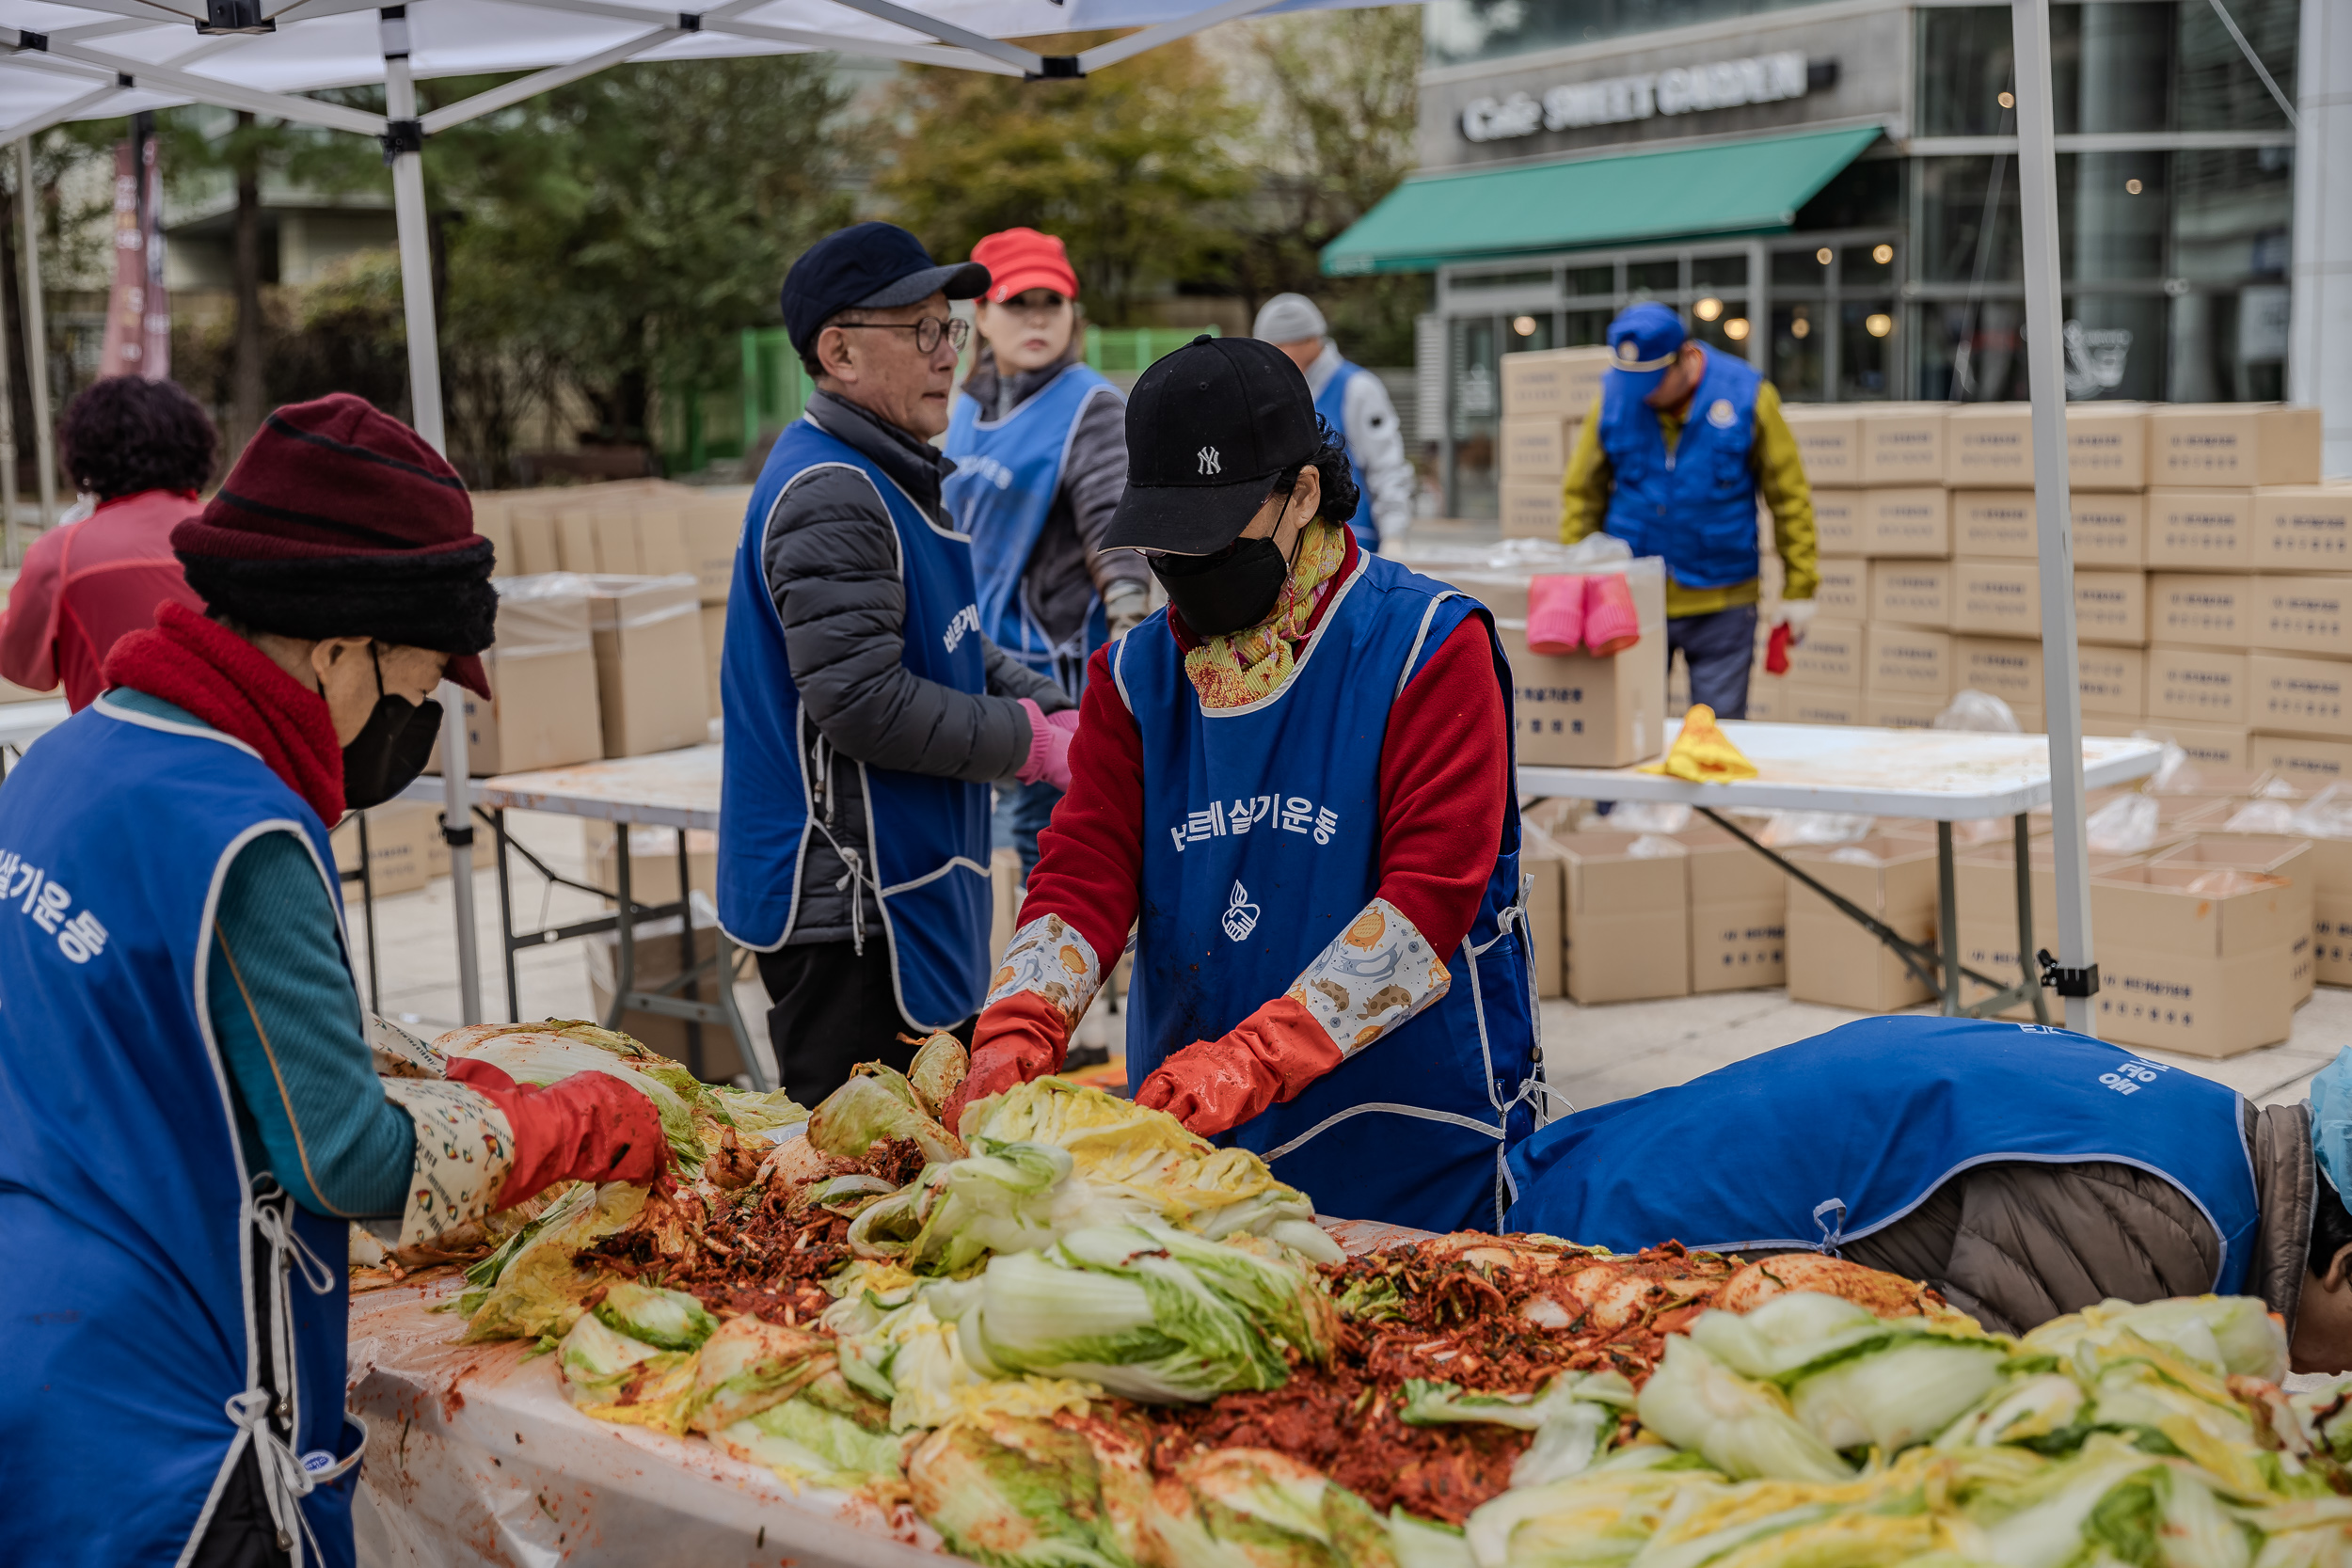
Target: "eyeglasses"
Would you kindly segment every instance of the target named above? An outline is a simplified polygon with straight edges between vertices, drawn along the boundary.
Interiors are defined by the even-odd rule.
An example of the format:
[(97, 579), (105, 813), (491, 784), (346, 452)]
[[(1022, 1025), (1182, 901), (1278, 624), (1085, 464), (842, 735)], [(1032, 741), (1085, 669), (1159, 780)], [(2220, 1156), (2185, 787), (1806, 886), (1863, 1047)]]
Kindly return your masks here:
[(831, 325), (839, 329), (909, 330), (914, 333), (918, 353), (929, 355), (935, 351), (944, 338), (960, 353), (968, 343), (972, 325), (963, 319), (926, 317), (911, 324), (837, 322)]

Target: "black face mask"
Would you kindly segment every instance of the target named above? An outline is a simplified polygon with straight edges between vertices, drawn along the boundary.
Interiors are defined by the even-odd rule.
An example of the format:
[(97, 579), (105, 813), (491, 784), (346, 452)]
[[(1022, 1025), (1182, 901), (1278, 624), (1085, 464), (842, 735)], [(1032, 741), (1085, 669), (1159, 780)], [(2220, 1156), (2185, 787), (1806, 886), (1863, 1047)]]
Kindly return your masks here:
[(372, 644), (371, 662), (375, 662), (379, 699), (361, 731), (342, 750), (342, 770), (346, 809), (364, 810), (388, 801), (421, 774), (428, 760), (443, 717), (442, 705), (431, 699), (421, 705), (383, 690), (380, 665)]
[(1157, 556), (1150, 558), (1151, 567), (1192, 633), (1203, 639), (1228, 635), (1263, 621), (1272, 610), (1291, 566), (1271, 537), (1237, 540), (1224, 549), (1202, 557)]

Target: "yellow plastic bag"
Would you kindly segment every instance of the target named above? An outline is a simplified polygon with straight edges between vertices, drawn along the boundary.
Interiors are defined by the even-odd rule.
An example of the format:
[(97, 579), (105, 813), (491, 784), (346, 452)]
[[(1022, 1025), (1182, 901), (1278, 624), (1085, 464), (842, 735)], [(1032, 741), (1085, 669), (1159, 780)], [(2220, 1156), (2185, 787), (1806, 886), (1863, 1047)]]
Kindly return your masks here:
[(1639, 771), (1667, 775), (1698, 783), (1735, 781), (1757, 777), (1758, 771), (1721, 730), (1712, 708), (1701, 704), (1690, 708), (1675, 744), (1661, 763), (1643, 766)]

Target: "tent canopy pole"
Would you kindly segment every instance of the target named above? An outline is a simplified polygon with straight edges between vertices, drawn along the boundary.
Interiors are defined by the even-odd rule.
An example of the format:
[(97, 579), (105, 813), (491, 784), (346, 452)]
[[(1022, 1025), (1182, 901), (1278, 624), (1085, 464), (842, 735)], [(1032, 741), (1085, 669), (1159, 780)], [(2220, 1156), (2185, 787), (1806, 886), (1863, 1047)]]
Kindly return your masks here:
[(24, 328), (31, 418), (34, 427), (40, 504), (39, 526), (45, 531), (56, 516), (56, 466), (49, 396), (45, 313), (39, 257), (39, 224), (30, 136), (17, 140), (18, 202), (22, 225)]
[[(412, 424), (428, 444), (447, 453), (427, 212), (421, 168), (421, 143), (405, 6), (384, 8), (379, 24), (386, 64), (387, 147), (390, 154), (410, 379)], [(478, 946), (473, 901), (472, 824), (465, 690), (444, 681), (441, 752), (444, 795), (443, 835), (450, 854), (462, 1022), (482, 1022)]]
[[(2058, 963), (2062, 970), (2084, 972), (2096, 989), (2089, 885), (2063, 370), (2063, 316), (2058, 247), (2048, 0), (2011, 0), (2026, 326), (2026, 356), (2030, 390), (2047, 737), (2051, 765)], [(2078, 1033), (2095, 1034), (2095, 1006), (2090, 994), (2065, 994), (2065, 1024)]]

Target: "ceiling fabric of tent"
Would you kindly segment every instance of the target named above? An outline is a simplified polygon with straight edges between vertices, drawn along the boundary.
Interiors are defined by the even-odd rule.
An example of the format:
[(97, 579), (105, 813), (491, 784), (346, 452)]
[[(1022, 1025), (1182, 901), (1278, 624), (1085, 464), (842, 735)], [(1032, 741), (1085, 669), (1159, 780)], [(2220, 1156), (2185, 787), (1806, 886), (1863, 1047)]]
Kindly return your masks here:
[[(1343, 7), (1357, 0), (1230, 0), (1207, 6), (1174, 0), (734, 0), (696, 12), (633, 0), (411, 0), (406, 8), (411, 69), (418, 79), (524, 71), (545, 73), (539, 91), (628, 60), (676, 60), (824, 50), (1015, 75), (1068, 74), (1068, 68), (1004, 40), (1115, 29), (1143, 29), (1078, 55), (1076, 70), (1094, 70), (1228, 18), (1263, 11)], [(178, 103), (204, 102), (365, 132), (381, 128), (355, 110), (339, 119), (259, 98), (378, 83), (386, 78), (378, 4), (349, 0), (260, 0), (269, 33), (205, 35), (197, 29), (206, 0), (0, 0), (0, 141), (72, 119), (112, 117)], [(531, 95), (510, 90), (485, 112)]]

